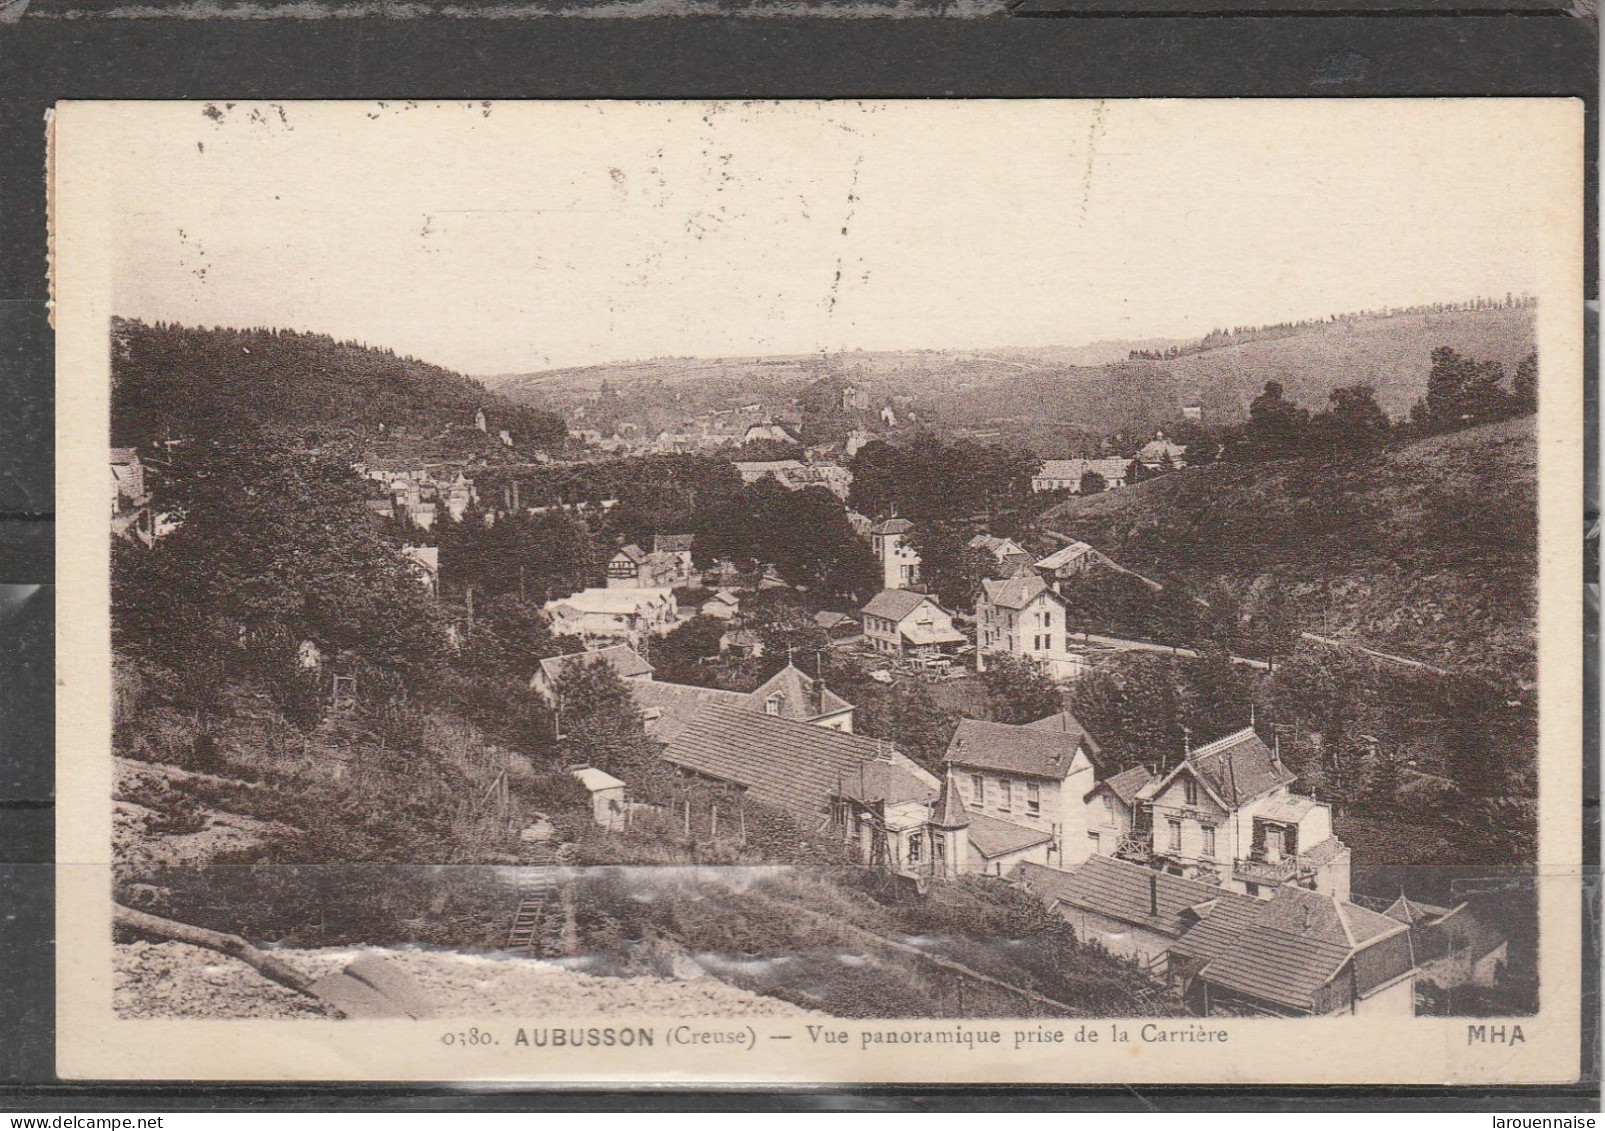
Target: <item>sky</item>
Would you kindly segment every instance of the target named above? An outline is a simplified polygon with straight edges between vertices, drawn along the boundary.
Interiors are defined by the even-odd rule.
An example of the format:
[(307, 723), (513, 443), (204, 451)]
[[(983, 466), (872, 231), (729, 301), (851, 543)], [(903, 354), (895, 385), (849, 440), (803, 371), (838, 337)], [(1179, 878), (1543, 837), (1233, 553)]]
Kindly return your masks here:
[(1538, 228), (1553, 200), (1554, 128), (1534, 128), (1533, 101), (1470, 100), (655, 103), (131, 103), (118, 105), (119, 125), (98, 175), (113, 206), (114, 309), (126, 316), (191, 324), (288, 327), (365, 341), (478, 376), (653, 357), (789, 354), (834, 350), (1078, 345), (1105, 339), (1196, 336), (1215, 328), (1532, 289)]

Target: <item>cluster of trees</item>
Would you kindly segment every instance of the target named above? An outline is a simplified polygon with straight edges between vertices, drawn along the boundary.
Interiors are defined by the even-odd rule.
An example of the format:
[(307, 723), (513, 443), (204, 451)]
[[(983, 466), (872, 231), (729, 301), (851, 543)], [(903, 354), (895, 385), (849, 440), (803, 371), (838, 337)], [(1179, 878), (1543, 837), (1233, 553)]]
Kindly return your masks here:
[(1426, 396), (1412, 407), (1408, 423), (1394, 424), (1378, 404), (1374, 387), (1363, 383), (1335, 389), (1328, 395), (1329, 406), (1316, 414), (1288, 400), (1281, 382), (1269, 381), (1251, 404), (1247, 426), (1227, 439), (1228, 458), (1243, 460), (1278, 459), (1317, 454), (1335, 457), (1372, 455), (1396, 437), (1407, 438), (1459, 429), (1537, 411), (1537, 358), (1534, 352), (1522, 359), (1508, 383), (1503, 365), (1496, 360), (1479, 360), (1442, 345), (1432, 351)]
[(1496, 360), (1480, 360), (1461, 354), (1449, 347), (1439, 347), (1433, 351), (1426, 396), (1410, 408), (1410, 429), (1418, 435), (1442, 432), (1537, 411), (1537, 353), (1530, 353), (1520, 361), (1507, 387), (1503, 365)]
[(502, 507), (516, 481), (520, 508), (549, 507), (586, 503), (596, 509), (605, 499), (619, 502), (606, 518), (625, 540), (638, 541), (655, 533), (680, 533), (688, 531), (696, 517), (726, 504), (742, 486), (740, 475), (726, 457), (696, 454), (661, 454), (505, 471), (487, 469), (477, 475), (476, 487), (485, 505)]
[(767, 476), (741, 488), (723, 504), (701, 511), (693, 525), (695, 561), (704, 567), (723, 560), (772, 564), (786, 583), (861, 603), (877, 592), (878, 566), (866, 542), (855, 533), (839, 500), (824, 487), (807, 487), (793, 492)]
[[(488, 526), (479, 507), (471, 505), (457, 522), (442, 513), (430, 535), (440, 549), (441, 595), (460, 603), (469, 599), (470, 590), (477, 600), (511, 593), (538, 603), (564, 595), (603, 575), (605, 563), (603, 544), (583, 520), (561, 511), (540, 515), (503, 513)], [(398, 529), (397, 538), (404, 542), (415, 540), (415, 533)]]
[(868, 515), (900, 514), (918, 522), (924, 520), (953, 521), (1011, 505), (1030, 492), (1030, 482), (1041, 462), (1030, 453), (996, 445), (984, 446), (967, 441), (950, 444), (923, 430), (905, 443), (870, 442), (858, 451), (849, 464), (853, 479), (848, 502), (855, 510)]
[(471, 431), (476, 410), (484, 407), (495, 429), (508, 429), (520, 450), (559, 449), (567, 440), (562, 418), (505, 400), (466, 376), (394, 352), (316, 334), (276, 329), (196, 328), (118, 318), (112, 322), (112, 432), (115, 442), (137, 446), (154, 439), (266, 429), (296, 435), (411, 430), (431, 437), (448, 428)]

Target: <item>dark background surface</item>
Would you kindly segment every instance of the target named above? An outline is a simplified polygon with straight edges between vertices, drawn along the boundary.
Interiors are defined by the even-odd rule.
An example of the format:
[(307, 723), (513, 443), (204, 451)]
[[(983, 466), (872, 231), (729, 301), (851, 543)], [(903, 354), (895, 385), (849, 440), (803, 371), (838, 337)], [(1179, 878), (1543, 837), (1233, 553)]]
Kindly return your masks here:
[[(982, 19), (434, 19), (113, 19), (117, 3), (93, 4), (105, 18), (55, 19), (62, 11), (92, 7), (67, 0), (0, 0), (0, 381), (0, 583), (47, 582), (53, 577), (53, 344), (46, 314), (45, 115), (53, 101), (69, 98), (476, 98), (1079, 97), (1574, 96), (1587, 100), (1587, 298), (1597, 298), (1597, 27), (1542, 0), (1454, 7), (1424, 0), (1360, 0), (1345, 12), (1292, 0), (1273, 5), (1299, 16), (1234, 15), (1220, 3), (1149, 0), (1116, 17), (1105, 0), (1030, 0)], [(53, 634), (49, 588), (0, 631), (0, 694), (25, 685), (38, 689), (0, 756), (0, 1109), (61, 1111), (238, 1108), (443, 1110), (548, 1108), (554, 1110), (747, 1110), (757, 1107), (839, 1110), (1195, 1110), (1275, 1107), (1292, 1110), (1598, 1110), (1598, 1087), (1519, 1089), (1276, 1089), (1084, 1088), (779, 1090), (766, 1093), (476, 1093), (446, 1088), (105, 1088), (49, 1084), (53, 1077), (52, 686), (36, 679)], [(1598, 912), (1597, 681), (1590, 679), (1590, 751), (1583, 790), (1591, 896), (1585, 921), (1585, 1016), (1598, 1016)], [(1597, 588), (1589, 610), (1589, 672), (1597, 673)], [(1598, 1031), (1584, 1040), (1597, 1079)], [(1597, 530), (1597, 493), (1591, 490), (1587, 530)], [(157, 0), (145, 9), (182, 12), (186, 6)], [(365, 6), (330, 0), (335, 17)], [(1590, 437), (1597, 420), (1590, 368)]]

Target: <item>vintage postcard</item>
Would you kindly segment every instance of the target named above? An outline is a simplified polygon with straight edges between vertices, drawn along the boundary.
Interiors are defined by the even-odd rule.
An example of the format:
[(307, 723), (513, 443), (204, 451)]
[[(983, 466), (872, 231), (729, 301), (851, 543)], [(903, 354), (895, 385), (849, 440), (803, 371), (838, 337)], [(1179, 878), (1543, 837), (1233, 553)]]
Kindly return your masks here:
[(1582, 104), (1564, 99), (452, 103), (61, 103), (50, 122), (59, 424), (59, 1073), (73, 1079), (493, 1081), (718, 1085), (890, 1082), (1539, 1083), (1580, 1076), (1581, 882)]

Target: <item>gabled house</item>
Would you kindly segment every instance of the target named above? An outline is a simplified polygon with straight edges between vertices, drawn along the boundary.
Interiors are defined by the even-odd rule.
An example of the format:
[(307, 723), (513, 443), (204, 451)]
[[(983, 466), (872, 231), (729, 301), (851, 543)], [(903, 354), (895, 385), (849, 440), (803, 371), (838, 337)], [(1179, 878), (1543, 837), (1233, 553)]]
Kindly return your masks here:
[(1330, 894), (1284, 885), (1251, 908), (1223, 900), (1191, 926), (1170, 950), (1170, 974), (1182, 987), (1187, 1011), (1200, 1016), (1322, 1016), (1344, 1014), (1413, 1018), (1417, 973), (1408, 926)]
[(607, 562), (607, 588), (668, 588), (689, 583), (697, 577), (689, 549), (668, 551), (658, 550), (648, 553), (635, 544), (631, 543), (620, 548)]
[(419, 578), (421, 582), (432, 597), (439, 597), (440, 566), (438, 546), (408, 546), (402, 548), (401, 555)]
[(820, 680), (807, 675), (789, 663), (748, 696), (748, 703), (768, 715), (852, 733), (854, 706), (833, 692)]
[(1083, 477), (1090, 471), (1103, 478), (1107, 490), (1125, 486), (1128, 461), (1115, 457), (1110, 458), (1053, 460), (1046, 460), (1032, 479), (1032, 492), (1058, 491), (1062, 490), (1075, 494), (1081, 494)]
[(645, 553), (637, 544), (631, 543), (620, 548), (608, 561), (606, 569), (607, 573), (607, 587), (612, 588), (640, 587), (643, 573), (647, 572), (647, 558)]
[(871, 548), (882, 568), (883, 586), (887, 589), (907, 589), (919, 583), (921, 559), (917, 551), (905, 544), (905, 539), (914, 524), (905, 518), (894, 517), (875, 524), (871, 530)]
[(1202, 1016), (1320, 1016), (1340, 1014), (1413, 1017), (1416, 967), (1407, 926), (1335, 896), (1289, 886), (1280, 887), (1270, 899), (1257, 899), (1207, 883), (1182, 878), (1097, 854), (1069, 871), (1023, 864), (1013, 876), (1068, 921), (1079, 938), (1135, 960), (1179, 989), (1188, 1012)]
[[(935, 779), (884, 742), (763, 712), (720, 699), (712, 699), (705, 703), (663, 750), (663, 759), (690, 777), (737, 786), (754, 801), (795, 813), (810, 831), (823, 828), (843, 815), (835, 803), (861, 788), (860, 773), (882, 776), (878, 784), (886, 797), (896, 802), (934, 799), (938, 791)], [(880, 772), (868, 768), (876, 763), (892, 768)]]
[(1027, 572), (1005, 580), (983, 579), (977, 599), (976, 612), (977, 671), (986, 671), (987, 655), (1009, 655), (1041, 662), (1051, 677), (1060, 681), (1074, 680), (1083, 673), (1085, 662), (1081, 654), (1070, 649), (1066, 609), (1063, 599), (1034, 573)]
[(743, 444), (764, 440), (788, 444), (800, 444), (801, 440), (795, 429), (785, 423), (771, 419), (753, 424), (748, 427), (742, 438)]
[(1446, 988), (1470, 985), (1489, 987), (1496, 985), (1509, 958), (1509, 942), (1507, 936), (1464, 903), (1448, 908), (1410, 899), (1402, 894), (1382, 914), (1406, 925), (1410, 931), (1412, 947), (1422, 980)]
[(550, 705), (555, 702), (554, 689), (559, 680), (575, 668), (597, 662), (607, 663), (621, 679), (632, 682), (637, 681), (648, 682), (652, 680), (654, 670), (651, 664), (632, 647), (620, 644), (543, 659), (530, 682), (530, 688)]
[(978, 534), (971, 538), (967, 544), (969, 549), (988, 555), (995, 561), (995, 576), (999, 578), (1012, 578), (1029, 567), (1033, 556), (1012, 539), (996, 537), (984, 534)]
[(155, 544), (156, 535), (149, 494), (145, 482), (145, 469), (136, 449), (129, 447), (111, 447), (110, 452), (110, 466), (112, 491), (111, 526), (113, 535), (149, 548)]
[(1098, 846), (1088, 826), (1087, 796), (1097, 782), (1101, 754), (1097, 743), (1067, 711), (1025, 726), (961, 719), (946, 752), (946, 767), (970, 816), (969, 845), (975, 870), (1005, 875), (1022, 861), (1067, 868), (1087, 858)]
[(649, 636), (672, 628), (678, 619), (677, 603), (672, 591), (666, 588), (589, 588), (566, 597), (547, 601), (543, 607), (551, 619), (554, 633), (580, 636), (586, 640), (611, 640), (637, 644)]
[(729, 588), (719, 588), (699, 607), (699, 612), (703, 615), (726, 621), (734, 620), (740, 613), (740, 597)]
[(1187, 448), (1170, 441), (1162, 431), (1158, 431), (1154, 439), (1143, 446), (1138, 453), (1137, 460), (1145, 468), (1152, 471), (1185, 469)]
[(954, 628), (951, 615), (929, 596), (904, 589), (886, 589), (870, 601), (863, 610), (864, 635), (874, 649), (881, 652), (925, 661), (940, 656), (949, 655), (966, 642), (964, 636)]
[(717, 698), (706, 701), (668, 744), (662, 757), (687, 779), (730, 787), (747, 799), (792, 813), (805, 836), (849, 846), (859, 863), (914, 877), (947, 878), (973, 869), (967, 836), (970, 818), (954, 790), (887, 743), (752, 710)]
[(1034, 567), (1037, 573), (1056, 593), (1061, 591), (1062, 585), (1083, 575), (1105, 559), (1095, 548), (1082, 541), (1072, 541), (1053, 553), (1035, 562)]
[(1089, 807), (1088, 832), (1096, 844), (1095, 852), (1108, 856), (1129, 855), (1135, 847), (1131, 841), (1134, 828), (1139, 795), (1155, 778), (1146, 767), (1137, 766), (1100, 780), (1086, 798)]
[(858, 624), (850, 615), (832, 610), (822, 610), (814, 614), (814, 620), (832, 639), (857, 634)]
[(1204, 879), (1252, 896), (1272, 896), (1282, 884), (1300, 885), (1347, 900), (1349, 893), (1349, 849), (1333, 835), (1330, 806), (1290, 791), (1296, 777), (1284, 766), (1274, 748), (1265, 746), (1251, 726), (1188, 752), (1183, 762), (1138, 790), (1127, 846), (1133, 859), (1184, 877)]

